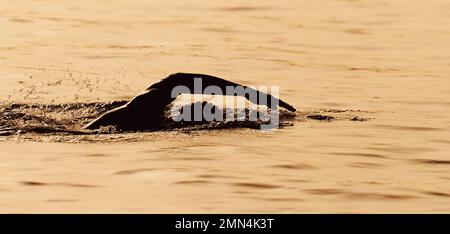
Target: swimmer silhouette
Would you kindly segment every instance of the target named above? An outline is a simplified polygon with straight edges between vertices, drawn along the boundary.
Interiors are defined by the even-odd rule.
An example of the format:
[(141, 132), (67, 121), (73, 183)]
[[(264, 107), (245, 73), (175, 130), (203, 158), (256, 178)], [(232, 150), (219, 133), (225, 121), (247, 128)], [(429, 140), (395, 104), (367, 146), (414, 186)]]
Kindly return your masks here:
[[(186, 86), (192, 94), (201, 94), (202, 90), (194, 90), (195, 78), (201, 78), (202, 87), (212, 86), (216, 86), (221, 89), (223, 94), (225, 94), (226, 87), (240, 87), (247, 88), (259, 94), (267, 95), (267, 101), (261, 104), (271, 107), (272, 101), (278, 101), (279, 106), (288, 110), (294, 112), (295, 108), (285, 102), (270, 95), (242, 85), (216, 77), (202, 74), (180, 73), (175, 73), (152, 85), (143, 92), (124, 105), (109, 111), (105, 113), (95, 120), (83, 127), (86, 129), (97, 129), (101, 127), (110, 125), (114, 126), (118, 129), (128, 131), (151, 130), (160, 129), (162, 121), (164, 118), (165, 108), (177, 98), (172, 96), (172, 90), (178, 86)], [(247, 95), (243, 94), (248, 99), (251, 101)]]

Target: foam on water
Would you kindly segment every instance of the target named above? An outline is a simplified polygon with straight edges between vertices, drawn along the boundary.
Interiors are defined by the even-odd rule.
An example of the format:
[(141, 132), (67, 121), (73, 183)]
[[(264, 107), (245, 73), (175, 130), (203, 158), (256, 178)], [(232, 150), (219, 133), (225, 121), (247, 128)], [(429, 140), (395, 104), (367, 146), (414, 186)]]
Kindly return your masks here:
[[(8, 103), (0, 105), (0, 136), (10, 136), (24, 134), (32, 135), (35, 140), (44, 135), (90, 135), (121, 134), (126, 133), (116, 129), (112, 126), (103, 127), (97, 130), (89, 130), (83, 129), (83, 126), (107, 111), (123, 105), (128, 101), (114, 101), (110, 102), (86, 102), (55, 104)], [(268, 124), (270, 120), (266, 119), (250, 120), (250, 112), (255, 110), (251, 108), (225, 108), (221, 109), (224, 114), (231, 114), (235, 116), (235, 120), (215, 121), (184, 121), (176, 122), (172, 118), (169, 106), (166, 111), (165, 117), (161, 124), (159, 131), (187, 131), (243, 128), (260, 129), (262, 124)], [(359, 111), (345, 110), (322, 110), (298, 111), (294, 113), (282, 110), (278, 110), (280, 126), (280, 128), (290, 126), (299, 121), (315, 120), (324, 121), (343, 120), (364, 121), (368, 119), (353, 115)], [(189, 107), (194, 104), (187, 104), (180, 107), (182, 108)], [(261, 116), (266, 114), (268, 118), (269, 113), (257, 112)], [(237, 116), (244, 116), (244, 119), (238, 119)]]

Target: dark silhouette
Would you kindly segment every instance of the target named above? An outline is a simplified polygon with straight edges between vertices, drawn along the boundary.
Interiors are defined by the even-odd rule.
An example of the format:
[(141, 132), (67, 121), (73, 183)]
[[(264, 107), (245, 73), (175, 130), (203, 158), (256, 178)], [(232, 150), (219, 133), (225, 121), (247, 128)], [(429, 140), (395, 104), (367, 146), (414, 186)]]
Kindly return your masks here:
[[(257, 93), (266, 94), (245, 86), (213, 76), (201, 74), (179, 73), (175, 73), (152, 85), (143, 92), (124, 105), (109, 111), (105, 113), (84, 127), (86, 129), (97, 129), (101, 126), (105, 126), (112, 125), (121, 130), (133, 131), (142, 130), (156, 130), (161, 128), (161, 122), (163, 119), (166, 106), (175, 100), (177, 97), (171, 97), (172, 90), (177, 86), (185, 86), (189, 88), (191, 94), (195, 94), (194, 83), (194, 78), (202, 78), (202, 88), (213, 85), (219, 87), (224, 95), (227, 86), (248, 88)], [(295, 108), (287, 103), (268, 94), (266, 103), (255, 103), (265, 105), (272, 109), (277, 107), (271, 107), (272, 99), (279, 101), (279, 106), (294, 112)], [(242, 95), (251, 101), (247, 95)], [(202, 90), (196, 94), (201, 94)]]

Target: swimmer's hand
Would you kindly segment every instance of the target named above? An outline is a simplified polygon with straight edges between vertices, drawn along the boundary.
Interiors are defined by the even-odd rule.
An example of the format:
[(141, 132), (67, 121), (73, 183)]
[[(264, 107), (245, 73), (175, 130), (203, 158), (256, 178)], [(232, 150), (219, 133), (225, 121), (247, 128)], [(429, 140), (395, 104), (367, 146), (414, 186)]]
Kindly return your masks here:
[(295, 112), (296, 110), (294, 107), (285, 102), (280, 99), (279, 102), (279, 106), (284, 108), (292, 112)]

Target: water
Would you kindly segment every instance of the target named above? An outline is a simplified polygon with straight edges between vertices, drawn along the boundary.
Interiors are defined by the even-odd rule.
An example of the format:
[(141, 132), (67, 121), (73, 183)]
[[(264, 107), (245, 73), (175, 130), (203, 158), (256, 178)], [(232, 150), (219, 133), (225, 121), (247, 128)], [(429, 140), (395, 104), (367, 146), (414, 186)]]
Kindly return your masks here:
[[(219, 212), (265, 212), (288, 213), (311, 212), (371, 212), (448, 212), (450, 208), (450, 157), (450, 81), (450, 43), (450, 5), (444, 1), (276, 1), (192, 2), (180, 0), (167, 2), (129, 1), (64, 1), (20, 1), (0, 0), (0, 91), (2, 120), (0, 142), (0, 212), (164, 212), (214, 213)], [(169, 130), (160, 132), (81, 134), (78, 127), (114, 105), (112, 101), (127, 100), (161, 78), (178, 71), (206, 73), (248, 85), (279, 85), (281, 98), (298, 108), (297, 115), (288, 126), (269, 132), (246, 128)], [(318, 115), (335, 117), (331, 121), (308, 118)], [(356, 116), (368, 121), (351, 121)]]

